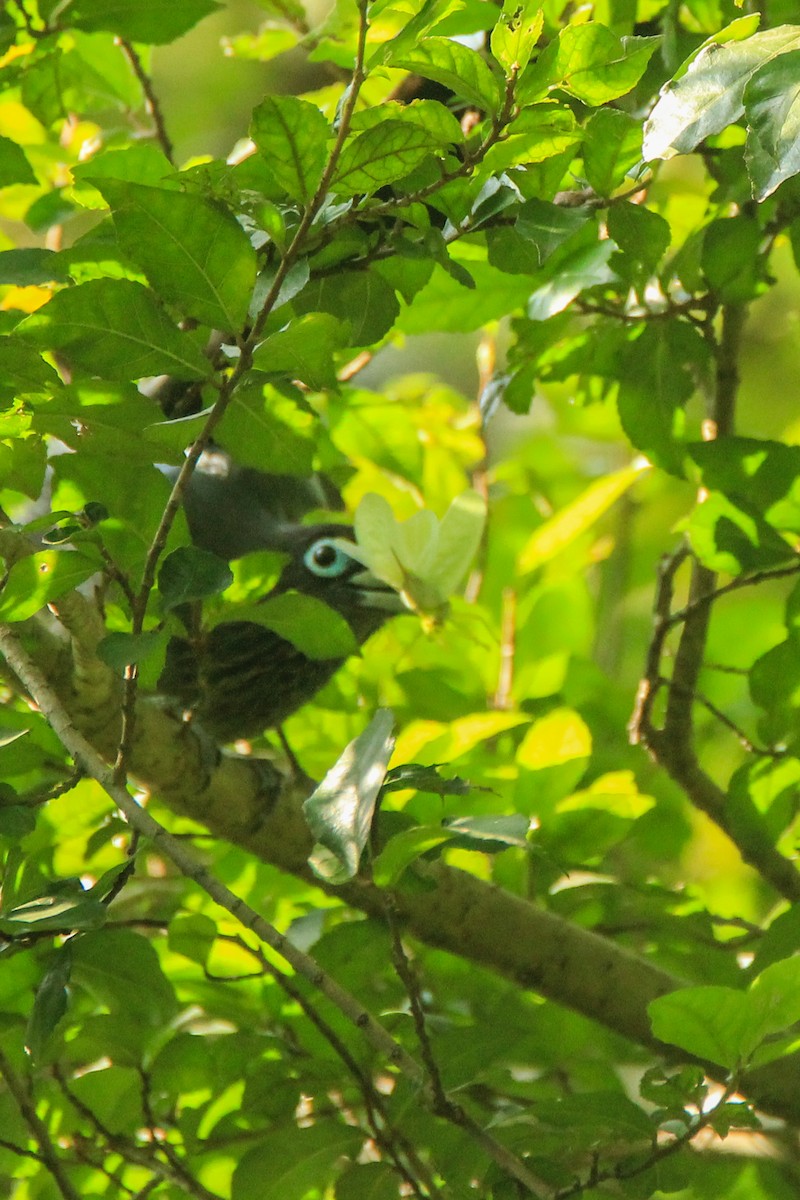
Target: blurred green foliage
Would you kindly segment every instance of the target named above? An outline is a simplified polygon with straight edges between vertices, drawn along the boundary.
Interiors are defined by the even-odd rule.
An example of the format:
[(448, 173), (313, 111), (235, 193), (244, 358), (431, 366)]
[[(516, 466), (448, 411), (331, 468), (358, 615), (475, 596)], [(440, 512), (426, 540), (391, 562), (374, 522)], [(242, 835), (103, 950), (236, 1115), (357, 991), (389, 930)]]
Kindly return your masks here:
[[(380, 511), (388, 558), (407, 535), (408, 564), (467, 584), (438, 622), (408, 614), (389, 621), (304, 709), (239, 752), (281, 763), (286, 743), (310, 777), (327, 779), (311, 805), (315, 836), (356, 879), (412, 895), (431, 885), (424, 868), (440, 860), (564, 922), (565, 959), (531, 962), (525, 983), (505, 977), (499, 943), (475, 962), (411, 938), (404, 970), (393, 926), (247, 850), (207, 836), (201, 811), (177, 816), (154, 793), (147, 805), (169, 829), (196, 842), (211, 873), (304, 949), (418, 1060), (423, 1036), (444, 1090), (536, 1176), (539, 1195), (778, 1199), (797, 1195), (795, 1075), (760, 1089), (790, 1133), (759, 1141), (745, 1072), (795, 1063), (799, 880), (795, 872), (800, 684), (797, 632), (798, 439), (794, 400), (799, 240), (795, 5), (773, 5), (761, 22), (729, 0), (504, 4), (472, 0), (340, 0), (328, 11), (286, 0), (242, 4), (12, 0), (0, 16), (0, 485), (1, 621), (21, 636), (69, 707), (91, 649), (118, 679), (136, 661), (146, 705), (179, 606), (205, 597), (211, 625), (234, 618), (275, 579), (275, 563), (252, 555), (228, 570), (190, 542), (162, 468), (210, 433), (241, 464), (301, 478), (321, 470), (336, 482), (349, 513)], [(79, 770), (13, 670), (7, 670), (0, 723), (0, 1077), (0, 1189), (16, 1200), (82, 1196), (307, 1197), (518, 1195), (525, 1189), (459, 1122), (432, 1115), (428, 1092), (365, 1044), (341, 1011), (297, 980), (285, 980), (249, 934), (152, 845), (135, 841), (104, 788)], [(570, 1008), (569, 933), (594, 933), (632, 974), (612, 1020), (601, 992), (591, 1013)], [(474, 558), (427, 564), (439, 517), (470, 487), (488, 499), (488, 525)], [(334, 634), (307, 605), (287, 605), (274, 618), (297, 645)], [(93, 597), (109, 634), (96, 650), (69, 622), (72, 589)], [(691, 986), (661, 997), (644, 1013), (650, 967)], [(395, 753), (382, 790), (390, 733), (362, 734), (379, 708), (394, 713)], [(62, 643), (49, 604), (79, 644), (76, 674), (65, 677)], [(177, 408), (160, 408), (148, 380), (163, 373), (179, 384)], [(653, 1037), (672, 1045), (670, 1065), (657, 1060)], [(642, 676), (635, 744), (627, 730)]]

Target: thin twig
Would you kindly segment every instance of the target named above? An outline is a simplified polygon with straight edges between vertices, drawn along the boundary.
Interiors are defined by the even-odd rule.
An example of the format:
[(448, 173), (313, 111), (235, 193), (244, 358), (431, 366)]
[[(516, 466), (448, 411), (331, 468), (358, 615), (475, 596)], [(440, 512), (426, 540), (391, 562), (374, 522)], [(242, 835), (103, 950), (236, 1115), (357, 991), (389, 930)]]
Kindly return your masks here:
[(172, 143), (167, 132), (159, 99), (155, 92), (152, 79), (144, 68), (139, 55), (133, 44), (123, 37), (117, 37), (115, 41), (128, 61), (141, 87), (145, 100), (146, 109), (153, 121), (157, 140), (167, 160), (174, 166), (174, 151)]
[[(217, 934), (221, 939), (234, 943), (256, 958), (262, 968), (259, 974), (268, 973), (281, 988), (302, 1010), (305, 1015), (340, 1058), (360, 1090), (373, 1139), (392, 1163), (413, 1194), (418, 1197), (435, 1195), (441, 1190), (409, 1141), (393, 1126), (384, 1100), (365, 1071), (361, 1067), (337, 1033), (321, 1015), (290, 977), (267, 959), (260, 947), (252, 947), (238, 935)], [(425, 1193), (421, 1192), (420, 1183), (425, 1187)]]
[(38, 1145), (41, 1161), (49, 1172), (64, 1200), (80, 1200), (79, 1193), (74, 1189), (46, 1126), (37, 1114), (35, 1105), (27, 1090), (17, 1075), (10, 1061), (0, 1048), (0, 1073), (34, 1139)]
[[(32, 694), (64, 746), (77, 762), (81, 763), (119, 808), (133, 828), (151, 841), (157, 850), (170, 860), (185, 877), (193, 881), (213, 900), (286, 960), (296, 973), (301, 975), (332, 1002), (353, 1026), (360, 1030), (370, 1045), (414, 1082), (421, 1083), (424, 1077), (419, 1065), (358, 1000), (282, 934), (216, 878), (202, 863), (135, 801), (87, 740), (74, 726), (60, 700), (12, 631), (0, 625), (0, 648)], [(496, 1164), (535, 1196), (543, 1197), (547, 1189), (525, 1163), (454, 1105), (449, 1118), (463, 1126)]]

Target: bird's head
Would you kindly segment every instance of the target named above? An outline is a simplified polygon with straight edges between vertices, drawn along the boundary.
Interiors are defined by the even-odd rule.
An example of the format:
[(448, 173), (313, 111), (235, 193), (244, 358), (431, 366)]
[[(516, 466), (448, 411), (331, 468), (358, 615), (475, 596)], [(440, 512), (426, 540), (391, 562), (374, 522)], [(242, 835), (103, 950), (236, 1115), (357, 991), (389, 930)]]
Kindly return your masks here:
[(315, 597), (327, 604), (347, 620), (358, 641), (362, 642), (381, 626), (388, 617), (408, 611), (397, 591), (367, 570), (361, 562), (347, 553), (347, 542), (353, 544), (351, 527), (340, 524), (320, 524), (306, 527), (298, 526), (286, 531), (286, 544), (282, 547), (291, 557), (282, 571), (278, 585), (270, 595), (293, 590)]

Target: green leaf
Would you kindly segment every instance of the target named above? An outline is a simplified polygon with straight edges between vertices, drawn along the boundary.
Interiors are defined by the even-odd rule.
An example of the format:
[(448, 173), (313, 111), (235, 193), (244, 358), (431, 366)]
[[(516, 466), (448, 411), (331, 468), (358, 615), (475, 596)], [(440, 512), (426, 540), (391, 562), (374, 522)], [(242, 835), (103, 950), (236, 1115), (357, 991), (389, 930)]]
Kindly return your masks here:
[[(269, 596), (263, 601), (236, 611), (236, 619), (253, 621), (271, 630), (292, 644), (309, 658), (322, 661), (347, 657), (358, 649), (353, 632), (345, 618), (318, 598), (291, 590), (274, 596)], [(230, 611), (220, 615), (226, 620), (230, 620)]]
[(757, 291), (763, 269), (761, 262), (761, 246), (763, 235), (757, 220), (746, 216), (739, 216), (712, 221), (704, 232), (701, 259), (702, 268), (711, 286), (721, 302), (737, 304), (753, 299)]
[(4, 586), (0, 592), (0, 622), (14, 622), (26, 620), (41, 610), (45, 605), (77, 587), (98, 571), (99, 561), (78, 551), (66, 550), (47, 550), (22, 558), (11, 567)]
[(437, 766), (414, 763), (406, 763), (388, 771), (382, 787), (384, 793), (411, 788), (441, 796), (454, 795), (466, 795), (473, 789), (473, 785), (457, 776), (453, 777), (442, 777)]
[(615, 276), (608, 262), (613, 253), (613, 243), (608, 239), (588, 245), (577, 246), (572, 252), (566, 246), (564, 256), (554, 255), (547, 268), (547, 281), (535, 290), (528, 301), (527, 311), (530, 320), (543, 321), (565, 310), (581, 291), (610, 281)]
[(49, 393), (61, 388), (61, 380), (53, 367), (42, 359), (38, 352), (24, 342), (13, 336), (0, 338), (0, 395), (11, 397), (29, 395), (39, 395)]
[(256, 254), (241, 226), (226, 210), (211, 201), (197, 195), (117, 180), (90, 177), (89, 180), (109, 203), (121, 245), (144, 272), (155, 291), (184, 314), (213, 327), (237, 332), (245, 321), (256, 276)]
[(546, 103), (525, 108), (509, 128), (508, 136), (491, 147), (484, 159), (485, 168), (496, 174), (516, 166), (529, 166), (557, 156), (579, 144), (581, 137), (581, 132), (571, 111), (567, 108)]
[(794, 956), (774, 963), (764, 969), (750, 985), (749, 994), (759, 1023), (758, 1027), (760, 1040), (788, 1030), (800, 1020), (800, 958)]
[(567, 25), (541, 55), (534, 68), (527, 73), (520, 86), (518, 94), (523, 104), (538, 99), (554, 88), (563, 89), (588, 105), (597, 106), (625, 95), (634, 87), (642, 75), (659, 42), (658, 38), (620, 38), (608, 28), (598, 22)]
[(73, 941), (73, 980), (113, 1014), (122, 1014), (130, 1023), (147, 1025), (161, 1034), (164, 1028), (175, 1016), (177, 1003), (173, 986), (163, 972), (155, 948), (144, 936), (129, 929), (109, 928), (89, 933)]
[(173, 372), (179, 379), (202, 380), (210, 374), (211, 365), (205, 357), (196, 338), (179, 331), (146, 287), (131, 280), (98, 279), (59, 292), (42, 308), (21, 322), (16, 331), (18, 336), (44, 349), (61, 350), (71, 362), (89, 372), (110, 380), (127, 380)]
[(36, 994), (27, 1025), (25, 1037), (25, 1045), (35, 1065), (40, 1062), (49, 1037), (67, 1010), (67, 985), (70, 979), (72, 963), (71, 945), (67, 943), (56, 951), (54, 959), (37, 989)]
[[(313, 418), (299, 408), (294, 400), (268, 384), (264, 386), (246, 382), (235, 391), (225, 419), (225, 440), (235, 451), (236, 464), (307, 479), (312, 473), (315, 448)], [(301, 364), (305, 374), (316, 369), (324, 376), (324, 343), (320, 352), (309, 346), (306, 361)], [(290, 360), (293, 347), (299, 354), (306, 352), (300, 350), (293, 338), (286, 338), (281, 351), (285, 362)], [(259, 351), (264, 368), (269, 369), (266, 352)]]
[(491, 34), (490, 45), (492, 53), (507, 75), (519, 76), (527, 65), (542, 31), (544, 20), (544, 13), (539, 0), (504, 0), (502, 13)]
[(11, 908), (0, 915), (0, 931), (13, 939), (55, 931), (62, 932), (96, 929), (104, 924), (107, 918), (107, 912), (104, 906), (81, 889), (79, 885), (71, 884), (49, 894), (45, 894)]
[(645, 276), (655, 271), (670, 244), (671, 232), (668, 222), (659, 214), (641, 205), (626, 202), (611, 205), (608, 214), (608, 232), (625, 256), (633, 261)]
[(431, 36), (411, 49), (398, 48), (386, 57), (386, 65), (415, 73), (444, 85), (456, 94), (481, 109), (493, 114), (500, 105), (500, 91), (496, 79), (479, 53), (461, 44), (442, 37)]
[(602, 108), (593, 114), (585, 126), (583, 148), (584, 171), (589, 184), (599, 196), (607, 197), (622, 184), (627, 174), (642, 158), (642, 126), (628, 114), (612, 108)]
[(320, 182), (328, 155), (327, 144), (330, 133), (328, 122), (318, 108), (309, 102), (293, 96), (271, 96), (254, 110), (250, 133), (279, 185), (294, 199), (305, 204), (312, 198)]
[(766, 439), (728, 437), (708, 442), (689, 443), (686, 447), (687, 454), (698, 469), (702, 483), (707, 490), (723, 492), (733, 502), (744, 501), (749, 509), (755, 510), (776, 529), (800, 534), (800, 447)]
[(422, 164), (430, 154), (442, 154), (442, 145), (423, 126), (407, 122), (387, 120), (347, 141), (341, 155), (331, 189), (343, 195), (371, 194), (386, 185), (403, 178)]
[(138, 0), (133, 4), (121, 3), (117, 0), (70, 0), (68, 22), (71, 27), (89, 32), (106, 31), (136, 42), (158, 45), (165, 44), (184, 34), (205, 17), (223, 7), (214, 0), (171, 0), (166, 6), (162, 0)]
[(749, 79), (772, 58), (800, 46), (800, 29), (785, 25), (758, 33), (741, 41), (726, 43), (711, 42), (695, 58), (681, 78), (665, 85), (657, 103), (645, 125), (643, 151), (644, 159), (669, 158), (678, 153), (689, 153), (704, 139), (719, 132), (742, 117), (744, 93)]
[(353, 347), (369, 346), (380, 340), (393, 326), (400, 310), (393, 288), (374, 270), (344, 272), (323, 276), (310, 282), (292, 302), (297, 313), (325, 312), (350, 325), (349, 345)]
[(253, 367), (269, 374), (287, 375), (291, 379), (299, 379), (314, 391), (337, 387), (335, 352), (347, 343), (347, 330), (337, 318), (327, 313), (311, 313), (291, 323), (288, 327), (269, 337), (257, 347), (253, 357)]
[(100, 660), (120, 673), (130, 664), (140, 664), (164, 654), (165, 634), (153, 631), (136, 635), (122, 632), (112, 632), (102, 639), (97, 648), (97, 654)]
[(475, 816), (456, 818), (445, 822), (445, 828), (456, 837), (450, 844), (461, 849), (472, 849), (487, 853), (498, 853), (512, 846), (526, 850), (530, 848), (527, 836), (530, 824), (529, 819), (521, 814), (495, 816)]
[(543, 264), (569, 237), (578, 232), (589, 221), (589, 214), (584, 211), (566, 208), (533, 198), (521, 206), (516, 221), (516, 230), (524, 237), (529, 240), (536, 249), (539, 265)]
[(37, 179), (23, 150), (17, 143), (4, 136), (0, 135), (0, 187), (6, 187), (15, 184), (37, 184)]
[(634, 445), (656, 464), (677, 474), (682, 474), (682, 454), (677, 440), (683, 428), (683, 407), (692, 395), (707, 365), (708, 351), (700, 333), (685, 321), (651, 322), (623, 355), (617, 403), (623, 429)]
[(21, 286), (45, 284), (54, 281), (67, 283), (68, 277), (61, 262), (60, 255), (50, 250), (44, 249), (27, 248), (21, 249), (7, 250), (0, 252), (0, 284), (9, 284)]
[(764, 201), (782, 182), (800, 172), (800, 49), (793, 49), (769, 60), (750, 77), (744, 90), (743, 101), (748, 127), (746, 158), (756, 200)]
[(654, 1035), (661, 1040), (728, 1069), (733, 1069), (747, 1060), (759, 1042), (758, 1025), (751, 1002), (746, 993), (725, 987), (706, 986), (685, 989), (660, 997), (648, 1005)]
[(394, 746), (393, 728), (394, 718), (389, 710), (379, 709), (365, 730), (349, 745), (312, 794), (303, 804), (304, 814), (313, 835), (321, 846), (333, 856), (333, 861), (313, 851), (309, 860), (314, 870), (329, 882), (340, 883), (354, 877), (358, 870), (362, 854), (369, 840), (377, 798), (384, 780), (389, 759)]
[(243, 1154), (234, 1169), (231, 1192), (231, 1200), (304, 1200), (311, 1192), (321, 1189), (325, 1191), (348, 1157), (356, 1158), (364, 1138), (360, 1130), (326, 1120), (304, 1129), (292, 1124), (271, 1131)]
[(379, 887), (395, 887), (409, 866), (420, 857), (454, 840), (456, 835), (443, 826), (429, 825), (423, 825), (400, 832), (391, 838), (374, 861), (372, 873), (375, 884)]
[(464, 141), (463, 131), (457, 119), (449, 110), (437, 101), (416, 99), (406, 104), (395, 101), (390, 101), (356, 112), (351, 122), (351, 131), (358, 132), (381, 126), (386, 122), (397, 122), (417, 126), (427, 131), (433, 141), (444, 146), (456, 145)]
[(579, 714), (567, 708), (559, 708), (538, 720), (528, 729), (516, 754), (517, 762), (528, 770), (537, 771), (566, 764), (578, 764), (582, 773), (583, 767), (591, 755), (592, 743), (591, 733)]
[(694, 510), (687, 524), (688, 535), (694, 552), (703, 564), (712, 570), (734, 575), (784, 564), (795, 555), (795, 551), (747, 501), (740, 498), (733, 500), (720, 493), (712, 492)]
[(217, 594), (225, 590), (233, 581), (233, 576), (227, 562), (210, 552), (195, 546), (183, 546), (170, 553), (163, 561), (158, 574), (158, 587), (164, 611), (169, 611), (182, 604)]
[(217, 926), (211, 918), (201, 913), (189, 913), (176, 915), (170, 923), (168, 929), (168, 943), (171, 951), (180, 954), (205, 967), (217, 935)]
[(605, 476), (593, 482), (576, 498), (534, 530), (519, 554), (517, 565), (519, 572), (527, 573), (540, 567), (572, 545), (577, 539), (590, 530), (629, 489), (648, 467), (646, 462), (638, 460), (629, 466)]

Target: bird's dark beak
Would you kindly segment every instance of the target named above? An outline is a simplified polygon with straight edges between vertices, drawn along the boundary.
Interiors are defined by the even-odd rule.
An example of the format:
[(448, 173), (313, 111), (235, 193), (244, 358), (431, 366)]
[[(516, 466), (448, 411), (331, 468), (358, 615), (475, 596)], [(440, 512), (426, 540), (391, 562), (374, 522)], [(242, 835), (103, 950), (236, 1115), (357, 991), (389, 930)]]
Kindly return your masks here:
[(408, 607), (398, 592), (388, 584), (381, 580), (370, 571), (365, 568), (351, 576), (349, 582), (356, 590), (359, 605), (373, 609), (381, 610), (390, 615), (395, 615), (409, 611)]

